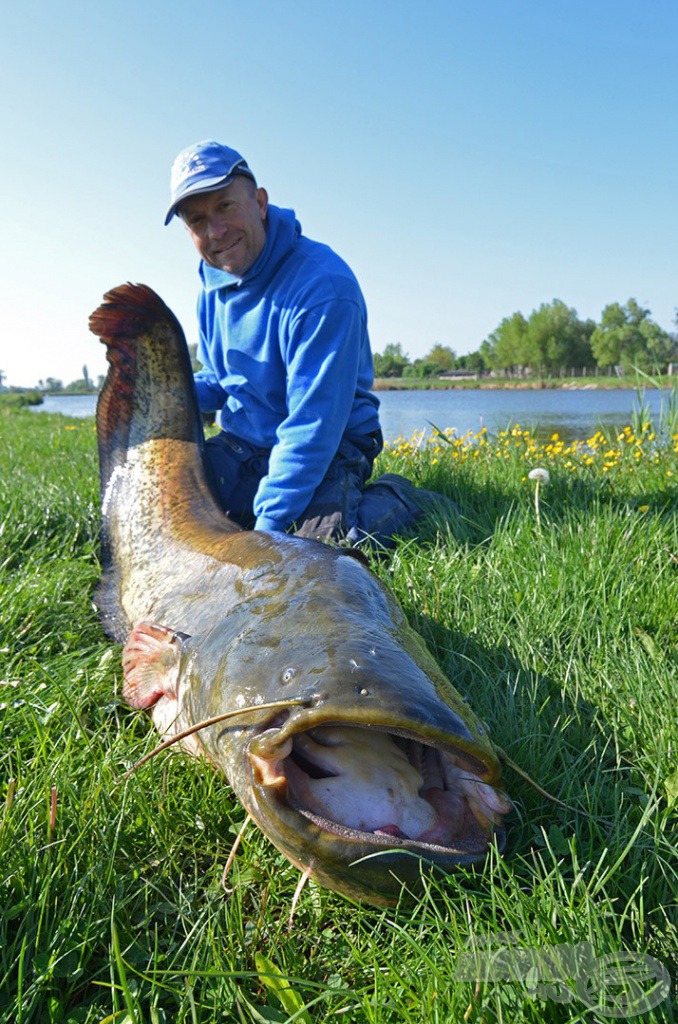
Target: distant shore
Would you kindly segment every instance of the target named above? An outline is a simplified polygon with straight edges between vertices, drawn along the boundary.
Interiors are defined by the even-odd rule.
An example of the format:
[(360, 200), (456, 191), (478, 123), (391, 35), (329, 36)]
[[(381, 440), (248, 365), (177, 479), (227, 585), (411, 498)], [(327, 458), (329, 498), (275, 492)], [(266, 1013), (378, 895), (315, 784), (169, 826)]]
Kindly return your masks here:
[[(633, 377), (610, 377), (606, 376), (592, 377), (529, 379), (508, 379), (496, 378), (464, 379), (414, 378), (374, 378), (373, 391), (467, 390), (473, 389), (487, 390), (643, 390), (656, 387), (667, 389), (678, 386), (678, 375), (648, 378)], [(75, 391), (41, 392), (29, 389), (0, 392), (0, 405), (24, 406), (29, 405), (39, 406), (45, 398), (64, 398), (97, 395), (97, 391)]]
[(557, 378), (537, 379), (502, 379), (490, 378), (454, 380), (404, 378), (376, 378), (373, 385), (373, 391), (416, 390), (465, 390), (472, 389), (495, 390), (632, 390), (658, 386), (667, 389), (678, 385), (678, 375), (655, 378), (648, 380), (626, 377)]

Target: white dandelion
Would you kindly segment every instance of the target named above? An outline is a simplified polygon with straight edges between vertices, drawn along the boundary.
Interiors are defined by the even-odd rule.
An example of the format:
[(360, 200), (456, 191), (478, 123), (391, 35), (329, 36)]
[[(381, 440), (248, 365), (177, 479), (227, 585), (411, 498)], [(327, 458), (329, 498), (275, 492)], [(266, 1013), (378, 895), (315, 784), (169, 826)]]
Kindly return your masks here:
[(540, 512), (539, 501), (539, 490), (541, 484), (548, 484), (550, 480), (550, 475), (547, 469), (541, 467), (537, 467), (528, 472), (528, 479), (534, 482), (535, 486), (535, 496), (534, 496), (537, 530), (538, 534), (541, 534)]

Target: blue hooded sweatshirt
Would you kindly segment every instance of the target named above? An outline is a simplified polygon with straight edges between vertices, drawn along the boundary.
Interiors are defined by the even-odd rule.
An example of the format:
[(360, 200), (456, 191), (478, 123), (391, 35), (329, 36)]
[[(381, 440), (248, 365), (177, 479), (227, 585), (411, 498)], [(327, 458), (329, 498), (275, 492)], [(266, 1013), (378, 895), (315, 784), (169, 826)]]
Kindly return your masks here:
[(379, 429), (377, 398), (371, 392), (373, 370), (364, 297), (350, 268), (327, 246), (304, 237), (294, 212), (269, 205), (265, 247), (242, 279), (201, 262), (199, 271), (203, 286), (198, 303), (200, 334), (198, 358), (203, 367), (195, 376), (200, 409), (211, 412), (221, 410), (221, 427), (254, 445), (271, 450), (268, 473), (261, 481), (254, 501), (255, 529), (284, 531), (304, 512), (336, 453), (343, 435), (361, 438)]

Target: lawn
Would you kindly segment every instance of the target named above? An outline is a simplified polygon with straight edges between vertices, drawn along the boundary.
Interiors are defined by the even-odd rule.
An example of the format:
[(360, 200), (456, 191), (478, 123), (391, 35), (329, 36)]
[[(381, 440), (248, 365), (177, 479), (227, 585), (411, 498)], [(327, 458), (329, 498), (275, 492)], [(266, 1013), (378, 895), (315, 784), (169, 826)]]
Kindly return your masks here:
[[(122, 703), (120, 651), (102, 632), (91, 597), (98, 578), (98, 479), (93, 422), (6, 409), (0, 412), (0, 887), (0, 1021), (15, 1024), (214, 1024), (221, 1021), (384, 1022), (589, 1022), (645, 1014), (633, 1020), (673, 1021), (678, 943), (676, 821), (678, 814), (678, 433), (657, 437), (652, 422), (577, 444), (539, 443), (519, 425), (501, 434), (396, 441), (381, 457), (378, 469), (396, 471), (453, 497), (463, 514), (451, 523), (428, 521), (419, 539), (403, 539), (389, 558), (374, 563), (443, 667), (514, 763), (568, 807), (556, 805), (507, 767), (506, 786), (514, 801), (506, 855), (491, 857), (484, 869), (428, 881), (425, 896), (388, 910), (361, 907), (310, 884), (303, 890), (291, 926), (287, 922), (299, 875), (253, 826), (246, 832), (223, 888), (222, 870), (245, 815), (219, 774), (181, 754), (163, 753), (118, 786), (115, 781), (157, 742), (148, 720)], [(548, 470), (549, 482), (534, 483), (528, 473), (537, 466)]]

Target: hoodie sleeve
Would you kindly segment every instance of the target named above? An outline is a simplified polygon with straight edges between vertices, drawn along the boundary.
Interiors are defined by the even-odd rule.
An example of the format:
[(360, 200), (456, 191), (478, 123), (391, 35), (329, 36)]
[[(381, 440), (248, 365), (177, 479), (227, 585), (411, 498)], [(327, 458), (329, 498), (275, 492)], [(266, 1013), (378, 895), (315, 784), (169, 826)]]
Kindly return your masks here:
[(334, 457), (346, 428), (355, 397), (362, 338), (367, 334), (365, 310), (355, 300), (343, 298), (304, 310), (297, 316), (291, 330), (286, 353), (288, 414), (277, 430), (277, 440), (271, 452), (268, 474), (261, 481), (254, 501), (255, 529), (283, 532), (304, 512)]

